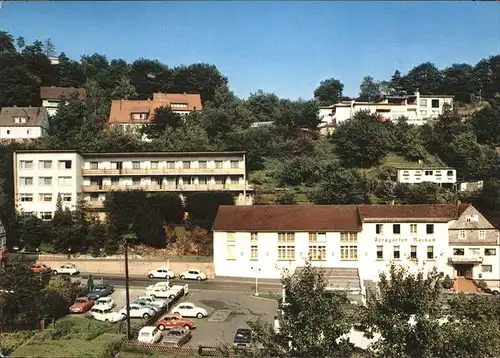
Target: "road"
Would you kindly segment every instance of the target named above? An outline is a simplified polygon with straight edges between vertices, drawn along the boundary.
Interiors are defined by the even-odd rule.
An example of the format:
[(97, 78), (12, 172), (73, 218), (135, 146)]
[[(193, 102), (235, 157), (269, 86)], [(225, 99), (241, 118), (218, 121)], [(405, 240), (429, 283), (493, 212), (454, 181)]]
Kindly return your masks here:
[[(183, 280), (174, 279), (170, 281), (174, 284), (189, 284), (189, 289), (192, 290), (230, 291), (234, 292), (251, 293), (255, 293), (255, 280), (249, 279), (210, 279), (205, 281)], [(262, 294), (281, 292), (282, 288), (281, 284), (277, 282), (271, 282), (259, 280), (258, 285), (258, 291)], [(149, 285), (162, 281), (161, 279), (150, 279), (146, 277), (139, 277), (130, 277), (129, 284), (131, 289), (139, 288), (140, 289), (144, 288)], [(105, 283), (113, 285), (118, 288), (122, 288), (125, 287), (125, 276), (109, 276), (93, 275), (94, 281), (98, 281), (102, 278)], [(89, 275), (84, 273), (79, 276), (82, 280), (84, 285)]]

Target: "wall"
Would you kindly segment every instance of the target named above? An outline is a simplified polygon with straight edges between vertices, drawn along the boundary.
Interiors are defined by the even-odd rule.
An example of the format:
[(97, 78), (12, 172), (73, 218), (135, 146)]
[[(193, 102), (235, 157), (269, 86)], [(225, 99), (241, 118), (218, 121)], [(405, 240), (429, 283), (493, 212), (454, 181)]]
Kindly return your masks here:
[[(42, 136), (42, 126), (16, 126), (8, 127), (0, 127), (0, 139), (24, 139), (37, 138)], [(29, 130), (29, 135), (28, 133)]]

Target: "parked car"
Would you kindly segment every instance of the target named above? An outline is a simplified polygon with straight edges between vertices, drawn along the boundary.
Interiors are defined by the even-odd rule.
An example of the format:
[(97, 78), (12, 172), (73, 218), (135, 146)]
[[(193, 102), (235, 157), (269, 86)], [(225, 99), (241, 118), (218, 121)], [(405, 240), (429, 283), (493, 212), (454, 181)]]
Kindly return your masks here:
[(153, 305), (155, 305), (161, 308), (163, 308), (167, 306), (167, 302), (164, 300), (160, 299), (156, 299), (149, 296), (139, 296), (135, 299), (139, 299), (148, 302)]
[(118, 312), (114, 312), (111, 308), (106, 308), (98, 306), (100, 305), (95, 305), (90, 311), (89, 313), (94, 319), (105, 322), (109, 322), (113, 323), (118, 322), (124, 319), (124, 316)]
[(115, 307), (116, 305), (115, 301), (110, 297), (101, 297), (95, 301), (95, 303), (94, 307), (98, 307), (100, 309), (111, 309)]
[[(141, 306), (137, 304), (132, 304), (131, 302), (130, 307), (130, 317), (133, 318), (139, 318), (148, 319), (153, 316), (154, 316), (156, 312), (153, 309), (146, 307)], [(121, 313), (126, 319), (127, 315), (126, 306), (119, 311), (120, 315)]]
[(60, 267), (55, 269), (54, 268), (52, 272), (54, 275), (63, 274), (76, 275), (80, 273), (80, 272), (76, 267), (74, 264), (65, 264)]
[(242, 328), (238, 328), (236, 332), (233, 341), (234, 346), (237, 347), (248, 348), (251, 346), (252, 342), (252, 332), (250, 329)]
[(188, 293), (188, 285), (167, 285), (160, 285), (148, 286), (144, 294), (153, 298), (166, 298), (173, 299), (178, 296)]
[(94, 305), (94, 301), (91, 299), (87, 297), (79, 297), (75, 300), (74, 304), (70, 306), (69, 311), (72, 313), (83, 313), (89, 311)]
[(172, 312), (180, 315), (184, 317), (195, 317), (201, 319), (208, 316), (207, 312), (204, 308), (196, 306), (196, 305), (190, 302), (184, 302), (179, 304), (172, 309)]
[(186, 330), (190, 330), (196, 328), (195, 323), (191, 320), (183, 318), (180, 314), (167, 314), (158, 321), (157, 326), (159, 330), (162, 330), (174, 328), (183, 328)]
[(180, 279), (183, 280), (195, 280), (200, 281), (205, 280), (208, 278), (207, 277), (203, 271), (198, 269), (188, 269), (190, 270), (181, 273), (180, 275)]
[(42, 274), (51, 273), (52, 271), (52, 269), (46, 265), (44, 264), (33, 264), (29, 266), (31, 267), (30, 268), (33, 273), (38, 273)]
[(159, 307), (148, 302), (140, 299), (136, 299), (131, 302), (131, 303), (139, 305), (143, 307), (146, 307), (151, 309), (155, 311), (155, 313), (159, 312), (161, 309), (161, 307)]
[(138, 336), (138, 340), (139, 342), (148, 343), (156, 343), (160, 341), (163, 337), (163, 335), (161, 331), (155, 327), (153, 326), (145, 326), (139, 331)]
[(114, 289), (114, 286), (106, 284), (97, 284), (92, 291), (87, 294), (88, 297), (93, 299), (97, 299), (101, 297), (105, 297), (108, 296), (113, 293)]
[(168, 331), (164, 334), (162, 343), (166, 345), (178, 346), (182, 346), (188, 342), (192, 338), (192, 334), (190, 330), (187, 330), (179, 328), (175, 328)]
[(171, 279), (175, 278), (175, 273), (168, 268), (161, 267), (163, 268), (158, 268), (154, 270), (152, 270), (148, 272), (148, 276), (150, 279), (157, 278)]

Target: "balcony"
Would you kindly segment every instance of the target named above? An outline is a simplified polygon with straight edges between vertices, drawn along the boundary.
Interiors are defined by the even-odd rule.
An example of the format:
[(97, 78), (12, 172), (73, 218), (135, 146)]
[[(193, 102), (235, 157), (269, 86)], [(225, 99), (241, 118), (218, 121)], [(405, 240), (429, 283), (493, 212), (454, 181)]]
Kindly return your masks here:
[(455, 255), (451, 257), (448, 260), (450, 264), (479, 264), (483, 262), (483, 257), (478, 256), (476, 255), (472, 255), (464, 256), (460, 255), (460, 256)]
[[(125, 190), (139, 190), (155, 192), (170, 191), (175, 191), (179, 192), (186, 191), (244, 191), (245, 185), (243, 184), (185, 184), (181, 185), (86, 185), (82, 186), (82, 192), (105, 192)], [(246, 185), (246, 191), (253, 191), (254, 189), (252, 185)]]
[(156, 169), (81, 169), (81, 175), (86, 176), (127, 175), (149, 176), (154, 175), (194, 175), (198, 174), (209, 175), (244, 175), (246, 169), (242, 168), (176, 168), (174, 169), (162, 168)]
[(88, 200), (90, 201), (86, 201), (84, 206), (86, 207), (84, 208), (96, 209), (100, 209), (104, 208), (104, 201), (98, 200)]

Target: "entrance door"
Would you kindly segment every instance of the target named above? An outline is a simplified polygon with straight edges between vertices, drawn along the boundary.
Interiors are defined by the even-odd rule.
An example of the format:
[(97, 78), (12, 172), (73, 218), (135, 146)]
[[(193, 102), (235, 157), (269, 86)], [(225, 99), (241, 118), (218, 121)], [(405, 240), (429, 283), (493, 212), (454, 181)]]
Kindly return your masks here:
[(455, 265), (456, 273), (456, 277), (460, 277), (471, 278), (472, 276), (472, 265)]

